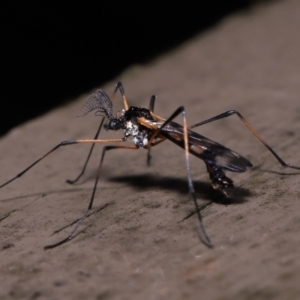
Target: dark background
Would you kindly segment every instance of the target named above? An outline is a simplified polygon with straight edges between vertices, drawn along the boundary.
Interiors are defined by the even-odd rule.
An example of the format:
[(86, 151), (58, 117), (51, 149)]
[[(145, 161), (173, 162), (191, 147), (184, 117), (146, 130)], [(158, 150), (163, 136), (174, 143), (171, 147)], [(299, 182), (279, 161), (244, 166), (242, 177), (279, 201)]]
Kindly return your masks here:
[(243, 0), (230, 0), (226, 1), (198, 1), (197, 7), (195, 4), (180, 6), (156, 6), (149, 2), (142, 2), (135, 6), (128, 5), (125, 0), (120, 3), (110, 1), (109, 4), (104, 1), (92, 4), (92, 2), (66, 4), (57, 1), (34, 3), (11, 3), (1, 9), (4, 15), (2, 19), (4, 32), (1, 44), (2, 51), (1, 77), (3, 94), (2, 101), (0, 135), (6, 133), (9, 129), (54, 107), (115, 77), (125, 68), (136, 63), (142, 64), (147, 62), (157, 55), (178, 45), (194, 35), (209, 27), (214, 25), (227, 15), (237, 10), (249, 11), (254, 4), (263, 1)]

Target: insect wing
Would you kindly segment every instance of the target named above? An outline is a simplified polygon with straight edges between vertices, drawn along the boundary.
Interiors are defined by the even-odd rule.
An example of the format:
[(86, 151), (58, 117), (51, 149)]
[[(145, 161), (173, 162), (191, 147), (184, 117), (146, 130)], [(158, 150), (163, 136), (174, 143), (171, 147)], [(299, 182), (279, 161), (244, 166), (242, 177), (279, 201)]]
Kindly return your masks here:
[[(234, 172), (242, 172), (246, 171), (247, 167), (251, 167), (252, 165), (250, 161), (236, 152), (195, 132), (188, 129), (189, 148), (189, 152), (199, 158), (222, 169), (227, 170)], [(183, 128), (179, 123), (171, 122), (162, 129), (162, 135), (184, 149), (184, 137)]]

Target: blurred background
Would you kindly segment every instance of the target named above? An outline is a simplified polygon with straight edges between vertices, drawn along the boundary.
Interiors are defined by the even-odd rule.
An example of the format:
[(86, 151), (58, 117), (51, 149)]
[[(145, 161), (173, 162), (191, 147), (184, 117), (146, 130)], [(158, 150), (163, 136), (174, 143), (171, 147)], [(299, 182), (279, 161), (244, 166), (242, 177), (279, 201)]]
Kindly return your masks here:
[(145, 2), (137, 6), (129, 5), (125, 1), (118, 3), (112, 1), (108, 3), (104, 1), (67, 4), (55, 1), (34, 3), (18, 2), (10, 2), (2, 8), (3, 19), (2, 52), (1, 84), (3, 93), (2, 100), (0, 135), (4, 134), (11, 128), (31, 118), (38, 116), (54, 107), (70, 100), (109, 80), (113, 79), (127, 67), (134, 64), (145, 64), (158, 55), (179, 45), (188, 39), (210, 27), (214, 26), (229, 14), (241, 9), (245, 13), (258, 3), (268, 1), (248, 0), (229, 0), (227, 1), (201, 1), (196, 4), (182, 6), (178, 5), (159, 7), (149, 3)]

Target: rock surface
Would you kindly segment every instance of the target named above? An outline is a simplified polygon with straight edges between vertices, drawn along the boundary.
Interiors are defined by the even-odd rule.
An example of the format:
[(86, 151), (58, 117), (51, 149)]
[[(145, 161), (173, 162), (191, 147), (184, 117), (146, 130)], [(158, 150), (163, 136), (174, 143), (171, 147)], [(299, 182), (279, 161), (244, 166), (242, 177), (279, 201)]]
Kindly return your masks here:
[[(255, 167), (243, 174), (226, 172), (235, 181), (236, 193), (232, 199), (227, 199), (211, 188), (204, 164), (199, 159), (191, 158), (193, 176), (199, 204), (207, 204), (202, 213), (206, 229), (215, 246), (212, 251), (199, 241), (197, 234), (197, 221), (194, 216), (180, 222), (193, 211), (193, 203), (187, 191), (184, 151), (167, 141), (152, 149), (152, 165), (146, 167), (146, 150), (132, 151), (122, 150), (107, 152), (94, 203), (95, 213), (83, 222), (76, 237), (71, 241), (52, 250), (44, 251), (43, 246), (59, 241), (71, 231), (71, 226), (53, 235), (51, 234), (76, 220), (87, 208), (102, 147), (98, 145), (84, 178), (79, 184), (72, 186), (65, 183), (65, 179), (74, 178), (80, 172), (90, 145), (76, 145), (61, 148), (36, 166), (21, 178), (1, 189), (0, 278), (0, 299), (240, 299), (300, 299), (300, 262), (298, 253), (300, 245), (300, 171), (284, 169), (247, 129), (237, 117), (232, 117), (194, 129), (198, 132), (240, 153), (251, 161)], [(285, 0), (257, 6), (252, 10), (230, 16), (216, 26), (145, 66), (134, 66), (103, 87), (110, 95), (116, 82), (122, 80), (130, 104), (147, 107), (151, 94), (158, 95), (154, 112), (166, 118), (180, 105), (185, 105), (190, 125), (230, 109), (237, 109), (286, 162), (300, 165), (300, 34), (300, 2), (296, 0)], [(91, 115), (76, 119), (87, 95), (83, 95), (80, 99), (14, 129), (0, 140), (1, 184), (13, 177), (62, 140), (92, 138), (101, 118)], [(121, 138), (122, 133), (101, 132), (101, 138)], [(122, 102), (119, 96), (114, 100), (115, 112), (122, 108)]]

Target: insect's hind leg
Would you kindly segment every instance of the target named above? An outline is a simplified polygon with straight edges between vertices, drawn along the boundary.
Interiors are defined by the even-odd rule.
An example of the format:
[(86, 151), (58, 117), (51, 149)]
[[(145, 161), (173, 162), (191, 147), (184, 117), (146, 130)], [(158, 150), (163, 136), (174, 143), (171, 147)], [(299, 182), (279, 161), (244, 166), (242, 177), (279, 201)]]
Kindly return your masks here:
[(238, 111), (234, 110), (230, 110), (216, 116), (190, 126), (189, 129), (192, 129), (217, 120), (223, 119), (225, 118), (236, 114), (240, 119), (247, 127), (258, 140), (267, 148), (283, 167), (286, 167), (294, 169), (300, 170), (300, 167), (285, 162), (264, 140), (252, 126)]
[(160, 128), (156, 130), (149, 140), (147, 146), (144, 148), (150, 147), (154, 139), (158, 137), (164, 127), (179, 115), (182, 114), (183, 123), (184, 139), (184, 146), (185, 154), (186, 166), (188, 185), (189, 192), (192, 197), (194, 203), (200, 226), (200, 237), (204, 244), (211, 248), (214, 247), (207, 234), (204, 227), (203, 223), (202, 218), (197, 200), (193, 183), (191, 173), (189, 154), (188, 131), (187, 123), (185, 107), (181, 106), (166, 120)]
[(64, 239), (54, 244), (48, 245), (44, 247), (45, 250), (49, 249), (54, 248), (65, 243), (69, 241), (74, 237), (77, 230), (81, 224), (86, 218), (89, 214), (93, 207), (93, 204), (96, 191), (104, 159), (106, 151), (112, 150), (115, 149), (124, 149), (135, 150), (139, 148), (135, 146), (128, 146), (110, 145), (112, 146), (107, 146), (103, 147), (103, 149), (100, 162), (98, 168), (97, 174), (94, 185), (93, 190), (90, 201), (88, 207), (88, 208), (84, 214), (79, 218), (74, 228), (68, 236)]

